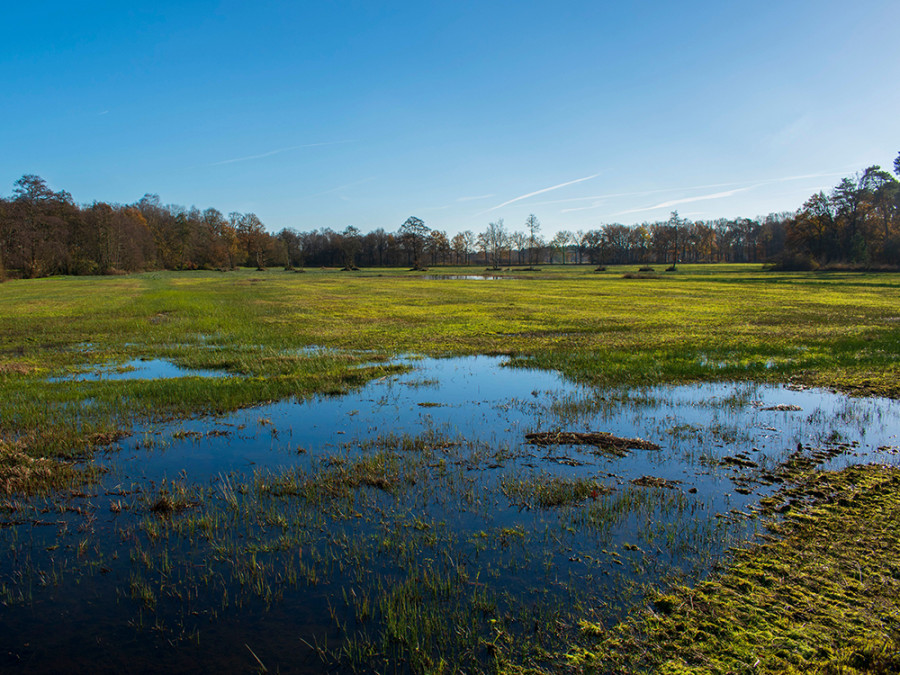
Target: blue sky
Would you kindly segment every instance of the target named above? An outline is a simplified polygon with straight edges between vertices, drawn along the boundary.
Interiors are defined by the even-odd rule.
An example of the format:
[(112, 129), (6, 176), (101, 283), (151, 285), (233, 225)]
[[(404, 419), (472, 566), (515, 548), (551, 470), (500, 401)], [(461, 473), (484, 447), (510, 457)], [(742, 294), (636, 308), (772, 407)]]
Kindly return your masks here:
[(521, 229), (529, 212), (539, 216), (545, 233), (667, 218), (672, 209), (693, 219), (758, 215), (797, 208), (810, 194), (874, 163), (889, 168), (900, 149), (900, 3), (895, 0), (743, 2), (393, 2), (59, 2), (17, 3), (5, 8), (0, 33), (0, 194), (10, 195), (17, 177), (34, 172), (80, 201), (135, 202), (145, 193), (158, 193), (164, 203), (257, 213), (270, 230), (357, 227), (396, 230), (410, 214), (452, 234), (503, 218), (509, 229)]

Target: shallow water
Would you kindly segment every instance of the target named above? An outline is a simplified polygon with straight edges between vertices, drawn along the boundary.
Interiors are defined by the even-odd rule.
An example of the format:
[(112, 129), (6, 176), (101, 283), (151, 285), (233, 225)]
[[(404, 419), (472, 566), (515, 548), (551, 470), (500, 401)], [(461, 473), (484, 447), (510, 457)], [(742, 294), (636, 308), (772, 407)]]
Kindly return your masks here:
[[(319, 672), (323, 666), (312, 644), (336, 651), (363, 638), (377, 644), (387, 669), (414, 670), (398, 636), (384, 633), (389, 617), (377, 601), (424, 574), (446, 577), (451, 590), (414, 610), (411, 622), (426, 625), (431, 611), (480, 635), (470, 653), (466, 644), (423, 642), (424, 647), (474, 666), (489, 657), (481, 641), (501, 624), (507, 632), (533, 638), (523, 615), (571, 626), (582, 617), (610, 624), (641, 599), (640, 586), (664, 584), (675, 572), (694, 580), (707, 572), (729, 546), (753, 536), (757, 521), (740, 516), (777, 487), (760, 480), (802, 448), (834, 448), (828, 469), (856, 462), (898, 463), (900, 404), (886, 399), (855, 399), (825, 391), (739, 383), (598, 390), (574, 384), (551, 372), (510, 368), (494, 356), (450, 359), (410, 359), (412, 371), (376, 380), (347, 395), (278, 402), (216, 417), (139, 428), (102, 462), (109, 470), (98, 487), (66, 503), (81, 513), (40, 506), (0, 533), (4, 550), (0, 572), (9, 604), (0, 620), (5, 668), (24, 663), (37, 673), (58, 670), (60, 654), (89, 672), (99, 660), (143, 670), (240, 670), (258, 666), (245, 644), (269, 667), (286, 672)], [(623, 458), (597, 453), (592, 446), (533, 446), (524, 434), (537, 431), (599, 431), (656, 442), (660, 450), (633, 450)], [(533, 497), (553, 480), (590, 480), (594, 490), (563, 506), (543, 506)], [(177, 488), (196, 494), (192, 507), (164, 518), (152, 514), (148, 507)], [(357, 461), (379, 460), (370, 483), (343, 484)], [(667, 479), (674, 489), (635, 486), (630, 481), (645, 476)], [(754, 466), (724, 465), (721, 460), (741, 454)], [(155, 597), (150, 607), (137, 596), (145, 585)]]
[(473, 280), (477, 281), (494, 280), (501, 280), (506, 278), (502, 276), (489, 274), (472, 275), (436, 274), (424, 274), (419, 278), (430, 280)]
[(90, 369), (85, 371), (68, 376), (51, 378), (50, 382), (71, 381), (107, 381), (142, 379), (171, 379), (185, 377), (220, 377), (233, 376), (233, 374), (217, 370), (195, 369), (184, 368), (164, 359), (134, 359), (124, 363)]
[[(195, 481), (205, 481), (220, 474), (257, 468), (277, 468), (308, 465), (310, 458), (389, 433), (415, 436), (429, 431), (493, 446), (522, 450), (527, 432), (550, 430), (600, 430), (627, 437), (640, 437), (664, 446), (662, 452), (634, 452), (627, 458), (593, 458), (591, 462), (629, 478), (654, 470), (664, 478), (691, 478), (691, 485), (708, 481), (710, 473), (700, 460), (752, 449), (771, 464), (782, 460), (798, 444), (819, 445), (825, 442), (858, 442), (869, 461), (891, 462), (893, 454), (877, 452), (877, 447), (899, 445), (900, 415), (896, 402), (883, 399), (856, 399), (823, 390), (797, 390), (773, 385), (723, 383), (601, 391), (573, 384), (554, 372), (504, 367), (500, 357), (413, 360), (410, 373), (383, 378), (347, 395), (315, 397), (309, 400), (276, 402), (215, 418), (202, 418), (159, 427), (140, 427), (115, 460), (123, 474), (157, 480), (187, 471)], [(196, 436), (181, 440), (170, 438), (178, 432), (207, 434), (213, 428), (226, 434), (197, 441)], [(162, 451), (148, 453), (140, 442), (149, 435), (160, 438)], [(778, 405), (795, 406), (800, 410), (764, 410)], [(298, 446), (308, 452), (297, 455)]]

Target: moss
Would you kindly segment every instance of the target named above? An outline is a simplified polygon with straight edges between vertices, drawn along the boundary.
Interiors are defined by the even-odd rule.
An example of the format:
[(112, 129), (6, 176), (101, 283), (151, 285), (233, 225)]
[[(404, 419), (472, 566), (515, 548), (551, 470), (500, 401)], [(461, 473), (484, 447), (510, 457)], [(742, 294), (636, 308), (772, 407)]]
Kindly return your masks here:
[(652, 599), (651, 605), (602, 636), (573, 650), (568, 665), (584, 672), (733, 673), (820, 673), (897, 672), (900, 667), (900, 575), (895, 561), (900, 550), (900, 470), (872, 465), (811, 474), (787, 492), (819, 495), (813, 502), (781, 521), (769, 523), (776, 539), (735, 552), (726, 568), (695, 588), (677, 587)]

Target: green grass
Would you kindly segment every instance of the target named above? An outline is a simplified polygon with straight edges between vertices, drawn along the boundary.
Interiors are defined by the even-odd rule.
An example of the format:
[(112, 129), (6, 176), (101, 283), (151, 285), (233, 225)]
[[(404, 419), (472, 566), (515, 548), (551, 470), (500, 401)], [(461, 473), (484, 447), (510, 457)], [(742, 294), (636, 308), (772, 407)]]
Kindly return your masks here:
[[(141, 420), (227, 410), (288, 397), (342, 391), (389, 372), (387, 366), (363, 366), (398, 353), (449, 354), (509, 354), (514, 364), (556, 369), (571, 377), (595, 384), (637, 384), (722, 379), (789, 380), (870, 394), (900, 397), (900, 275), (853, 273), (772, 273), (747, 265), (684, 266), (657, 279), (626, 279), (627, 266), (595, 274), (590, 266), (549, 266), (538, 272), (503, 272), (508, 278), (496, 281), (432, 280), (401, 270), (373, 270), (350, 274), (325, 269), (296, 274), (277, 271), (154, 273), (123, 277), (64, 277), (6, 282), (0, 285), (0, 431), (5, 457), (11, 442), (31, 457), (80, 456)], [(114, 382), (47, 382), (47, 377), (70, 374), (88, 366), (120, 364), (137, 357), (169, 359), (186, 367), (221, 369), (243, 377)], [(473, 273), (473, 268), (440, 268), (440, 273)], [(325, 350), (301, 351), (311, 345)]]

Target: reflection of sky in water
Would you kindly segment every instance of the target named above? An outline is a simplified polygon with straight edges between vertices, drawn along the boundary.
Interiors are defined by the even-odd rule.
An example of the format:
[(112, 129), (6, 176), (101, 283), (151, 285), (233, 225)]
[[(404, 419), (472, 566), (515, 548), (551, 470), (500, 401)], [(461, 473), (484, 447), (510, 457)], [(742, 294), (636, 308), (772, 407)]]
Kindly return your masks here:
[[(230, 471), (247, 472), (256, 467), (303, 466), (316, 454), (333, 452), (348, 444), (391, 434), (415, 436), (433, 429), (441, 434), (537, 457), (569, 456), (591, 464), (578, 473), (612, 472), (626, 479), (648, 474), (684, 481), (688, 485), (723, 488), (729, 471), (711, 465), (724, 456), (746, 451), (762, 467), (774, 467), (800, 444), (818, 446), (842, 441), (859, 443), (857, 461), (894, 462), (894, 455), (876, 452), (879, 446), (900, 446), (900, 405), (885, 399), (856, 399), (820, 390), (797, 391), (778, 386), (741, 383), (705, 384), (637, 389), (595, 390), (569, 382), (553, 372), (502, 367), (501, 357), (410, 360), (413, 371), (376, 380), (347, 395), (271, 403), (212, 419), (203, 418), (136, 432), (118, 458), (122, 470), (155, 479), (185, 470), (198, 482)], [(660, 451), (634, 451), (626, 458), (613, 458), (591, 455), (586, 447), (537, 448), (524, 443), (524, 434), (540, 430), (603, 431), (621, 436), (645, 438), (662, 446)], [(204, 433), (212, 429), (228, 432), (229, 436), (173, 439), (176, 430)], [(127, 452), (135, 443), (155, 439), (164, 450)], [(548, 470), (572, 473), (575, 469), (553, 462), (540, 462)], [(799, 406), (799, 411), (763, 410), (774, 405)], [(840, 456), (831, 465), (847, 464), (848, 456)]]
[(211, 377), (225, 377), (231, 374), (220, 371), (183, 368), (163, 359), (136, 359), (117, 365), (99, 368), (65, 377), (51, 378), (51, 381), (108, 381), (142, 379), (169, 379), (192, 376)]
[(429, 280), (469, 280), (478, 281), (503, 280), (505, 277), (487, 274), (483, 275), (463, 275), (441, 274), (426, 274), (418, 278)]
[[(708, 569), (710, 558), (755, 531), (755, 521), (725, 522), (718, 515), (747, 510), (778, 487), (753, 484), (745, 495), (734, 481), (776, 469), (801, 443), (806, 447), (830, 447), (845, 441), (848, 451), (831, 459), (826, 468), (838, 468), (851, 462), (897, 462), (897, 456), (878, 447), (900, 445), (900, 404), (884, 399), (856, 399), (820, 390), (795, 391), (779, 386), (738, 383), (701, 384), (630, 389), (594, 389), (569, 382), (554, 372), (503, 367), (503, 358), (480, 356), (449, 359), (410, 359), (411, 372), (383, 377), (347, 395), (271, 403), (215, 418), (202, 418), (139, 430), (110, 459), (114, 470), (103, 479), (106, 485), (181, 476), (202, 485), (233, 472), (250, 478), (256, 471), (310, 466), (316, 457), (360, 452), (359, 443), (385, 436), (418, 436), (429, 433), (483, 445), (501, 455), (484, 457), (463, 474), (490, 503), (472, 509), (451, 496), (450, 501), (403, 498), (387, 511), (412, 509), (419, 516), (443, 523), (464, 540), (484, 528), (518, 527), (540, 542), (547, 528), (572, 526), (566, 545), (577, 554), (561, 554), (547, 541), (542, 543), (559, 573), (584, 574), (582, 555), (604, 556), (603, 549), (636, 542), (651, 551), (663, 570), (643, 572), (642, 582), (655, 583), (655, 574)], [(584, 502), (572, 511), (523, 508), (515, 499), (503, 496), (503, 480), (545, 481), (550, 476), (591, 478), (612, 488), (610, 496)], [(661, 446), (659, 450), (632, 450), (625, 458), (598, 454), (592, 446), (533, 446), (524, 441), (528, 431), (605, 431), (619, 436), (644, 438)], [(582, 523), (594, 506), (630, 499), (629, 488), (649, 498), (647, 505), (594, 529)], [(537, 568), (491, 582), (494, 588), (511, 584), (521, 592), (541, 574)], [(679, 482), (675, 490), (631, 487), (630, 481), (645, 475)], [(723, 467), (719, 459), (742, 453), (760, 468)], [(798, 407), (802, 410), (764, 410), (777, 405)], [(480, 553), (482, 563), (502, 553)]]
[[(775, 488), (754, 486), (751, 495), (737, 493), (731, 476), (748, 472), (720, 466), (718, 459), (743, 452), (766, 470), (785, 460), (796, 447), (858, 443), (829, 463), (830, 468), (861, 461), (898, 462), (889, 448), (900, 446), (900, 403), (881, 399), (854, 399), (828, 392), (741, 383), (598, 390), (574, 384), (551, 372), (502, 367), (502, 358), (410, 359), (411, 372), (383, 377), (347, 395), (277, 402), (222, 415), (141, 428), (101, 460), (112, 466), (97, 494), (85, 497), (98, 516), (91, 526), (107, 572), (36, 589), (34, 606), (5, 606), (4, 655), (26, 642), (45, 652), (28, 664), (32, 672), (70, 670), (73, 656), (90, 663), (160, 663), (156, 670), (194, 672), (201, 663), (231, 668), (246, 656), (244, 644), (267, 645), (272, 662), (304, 672), (321, 672), (323, 666), (310, 651), (298, 662), (298, 636), (311, 639), (333, 629), (326, 606), (352, 625), (354, 619), (340, 599), (347, 579), (323, 563), (321, 585), (286, 588), (284, 600), (264, 609), (255, 604), (207, 618), (205, 607), (220, 608), (217, 591), (200, 588), (193, 600), (203, 640), (179, 642), (174, 650), (142, 633), (137, 640), (130, 626), (141, 607), (126, 592), (134, 574), (143, 572), (139, 555), (127, 551), (141, 531), (134, 523), (145, 516), (140, 510), (109, 513), (111, 500), (141, 500), (128, 492), (143, 479), (157, 484), (140, 486), (152, 500), (162, 476), (207, 486), (217, 496), (230, 472), (249, 477), (257, 470), (309, 466), (315, 456), (359, 452), (358, 443), (381, 436), (436, 433), (508, 451), (503, 456), (483, 458), (477, 466), (455, 465), (447, 474), (464, 487), (455, 493), (432, 467), (429, 477), (395, 495), (362, 487), (378, 507), (357, 518), (326, 518), (310, 530), (311, 546), (325, 552), (332, 537), (366, 544), (363, 581), (394, 583), (397, 578), (377, 576), (391, 565), (376, 545), (394, 527), (418, 518), (441, 533), (440, 548), (492, 593), (508, 592), (523, 607), (573, 607), (572, 598), (602, 609), (605, 622), (640, 599), (639, 588), (660, 583), (679, 570), (706, 573), (728, 545), (751, 537), (756, 521), (731, 522), (716, 515), (747, 508)], [(25, 525), (0, 532), (6, 552), (7, 581), (26, 559), (29, 569), (52, 568), (57, 556), (72, 566), (83, 516), (49, 510), (54, 520), (73, 525), (61, 548), (54, 528)], [(526, 508), (503, 495), (500, 480), (551, 476), (588, 476), (613, 488), (609, 495), (556, 509)], [(660, 451), (634, 450), (623, 459), (593, 454), (591, 446), (539, 447), (524, 443), (528, 431), (602, 431), (654, 441)], [(175, 583), (190, 586), (190, 574), (207, 570), (205, 540), (198, 534), (194, 540), (164, 539), (162, 547), (176, 563)], [(627, 481), (645, 474), (683, 482), (676, 489), (632, 488)], [(239, 543), (260, 527), (251, 509), (227, 534)], [(633, 504), (606, 520), (590, 521), (591, 512), (621, 498)], [(496, 534), (503, 527), (520, 528), (521, 544), (497, 545)], [(186, 373), (164, 362), (137, 362), (163, 377)], [(227, 564), (213, 568), (234, 592)], [(478, 533), (485, 533), (488, 549), (475, 551)], [(799, 411), (763, 410), (777, 405), (801, 407)], [(275, 506), (289, 512), (296, 500), (286, 499)], [(469, 482), (473, 485), (471, 503), (461, 496)], [(282, 561), (295, 553), (290, 549), (272, 554)], [(165, 621), (173, 607), (160, 606)]]

